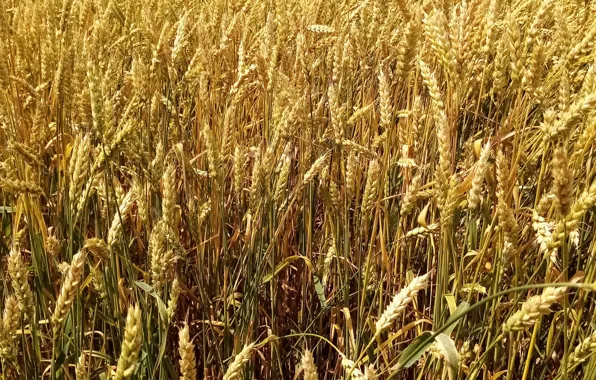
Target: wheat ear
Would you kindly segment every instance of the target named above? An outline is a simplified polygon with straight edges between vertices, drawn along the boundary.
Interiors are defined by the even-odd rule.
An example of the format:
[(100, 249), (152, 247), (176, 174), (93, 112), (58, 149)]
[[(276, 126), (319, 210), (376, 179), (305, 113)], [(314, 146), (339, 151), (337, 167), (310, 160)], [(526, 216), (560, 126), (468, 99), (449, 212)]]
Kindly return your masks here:
[(232, 363), (231, 363), (223, 377), (223, 380), (240, 380), (242, 377), (242, 371), (245, 365), (249, 360), (255, 345), (252, 343), (245, 346), (242, 350), (234, 359)]
[(194, 350), (195, 346), (190, 339), (189, 328), (188, 324), (185, 321), (184, 328), (180, 330), (179, 335), (179, 345), (180, 361), (179, 359), (181, 373), (180, 380), (196, 380), (196, 367)]
[(590, 356), (596, 352), (596, 332), (595, 332), (583, 340), (573, 351), (569, 356), (568, 361), (568, 365), (573, 366), (583, 362), (587, 360)]
[(89, 379), (87, 369), (85, 354), (83, 353), (82, 352), (77, 363), (75, 369), (76, 380), (87, 380)]
[(301, 361), (301, 367), (303, 371), (303, 380), (318, 380), (317, 370), (311, 350), (306, 349), (303, 354)]
[(559, 300), (566, 290), (563, 286), (558, 288), (546, 288), (541, 295), (532, 296), (524, 302), (520, 310), (514, 313), (503, 325), (503, 332), (506, 334), (512, 331), (522, 330), (533, 326), (541, 316), (550, 313), (550, 307)]
[(52, 316), (52, 322), (55, 329), (61, 321), (62, 322), (67, 315), (77, 293), (79, 284), (83, 273), (86, 255), (84, 250), (73, 256), (72, 262), (69, 268), (64, 282), (61, 287), (60, 293), (57, 300), (54, 312)]
[(5, 302), (4, 312), (0, 327), (0, 358), (8, 359), (15, 356), (14, 337), (20, 324), (20, 317), (19, 302), (16, 296), (12, 295), (7, 298)]
[(125, 328), (121, 352), (118, 362), (116, 371), (114, 376), (114, 380), (123, 380), (131, 377), (137, 366), (139, 358), (139, 354), (142, 342), (142, 326), (141, 311), (138, 305), (129, 307)]
[(420, 290), (425, 289), (427, 285), (427, 280), (430, 274), (425, 274), (414, 278), (411, 283), (404, 288), (397, 294), (386, 308), (379, 319), (376, 323), (376, 335), (389, 328), (400, 312), (402, 312), (408, 304), (412, 302)]
[(8, 263), (8, 272), (10, 276), (13, 289), (18, 300), (20, 309), (28, 318), (33, 318), (35, 308), (33, 298), (33, 294), (27, 279), (27, 269), (22, 259), (20, 252), (16, 249), (12, 249), (9, 256)]

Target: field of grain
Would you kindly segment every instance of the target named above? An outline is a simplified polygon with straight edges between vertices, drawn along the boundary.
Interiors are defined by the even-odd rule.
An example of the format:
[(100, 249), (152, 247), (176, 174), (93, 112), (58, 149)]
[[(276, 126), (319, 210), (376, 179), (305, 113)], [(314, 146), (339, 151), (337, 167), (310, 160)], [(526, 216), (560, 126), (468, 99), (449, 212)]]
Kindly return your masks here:
[(0, 0), (0, 310), (0, 368), (3, 379), (169, 379), (242, 380), (503, 379), (595, 379), (596, 365), (596, 199), (596, 2), (589, 0), (119, 0)]

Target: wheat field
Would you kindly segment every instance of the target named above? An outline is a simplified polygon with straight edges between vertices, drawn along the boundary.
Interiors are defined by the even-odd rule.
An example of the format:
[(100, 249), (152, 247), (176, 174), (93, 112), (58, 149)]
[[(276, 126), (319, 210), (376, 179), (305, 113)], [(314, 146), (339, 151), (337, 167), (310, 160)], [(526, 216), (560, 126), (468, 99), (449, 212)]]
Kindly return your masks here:
[(3, 379), (213, 379), (221, 380), (280, 379), (296, 380), (455, 379), (596, 379), (596, 215), (596, 50), (596, 2), (589, 0), (137, 0), (0, 0), (0, 243), (0, 367)]

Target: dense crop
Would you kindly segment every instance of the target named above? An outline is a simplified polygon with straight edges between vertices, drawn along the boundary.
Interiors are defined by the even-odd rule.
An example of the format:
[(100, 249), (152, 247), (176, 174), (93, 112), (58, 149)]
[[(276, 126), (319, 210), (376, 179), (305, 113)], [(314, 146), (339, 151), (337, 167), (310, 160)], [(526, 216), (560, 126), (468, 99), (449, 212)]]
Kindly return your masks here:
[(578, 379), (596, 371), (596, 304), (593, 300), (596, 277), (596, 177), (594, 141), (596, 137), (596, 2), (563, 0), (354, 0), (340, 1), (316, 0), (0, 0), (0, 259), (0, 368), (5, 379), (427, 379)]

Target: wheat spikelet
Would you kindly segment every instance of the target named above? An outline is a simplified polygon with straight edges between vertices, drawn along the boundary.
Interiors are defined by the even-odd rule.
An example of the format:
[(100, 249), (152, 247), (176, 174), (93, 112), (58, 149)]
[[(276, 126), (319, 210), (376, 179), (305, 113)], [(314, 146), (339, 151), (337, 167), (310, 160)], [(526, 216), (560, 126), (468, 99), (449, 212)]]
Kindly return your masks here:
[(315, 365), (313, 356), (310, 350), (306, 349), (303, 353), (301, 361), (301, 367), (303, 371), (303, 380), (318, 380), (317, 369)]
[(182, 16), (178, 22), (174, 44), (172, 51), (171, 59), (175, 66), (180, 66), (181, 62), (183, 58), (184, 49), (188, 46), (189, 42), (188, 37), (188, 23), (189, 25), (188, 16), (188, 12)]
[(412, 67), (413, 60), (415, 56), (418, 42), (420, 35), (420, 31), (419, 24), (411, 20), (406, 26), (406, 31), (404, 36), (398, 47), (398, 55), (396, 58), (396, 76), (404, 78), (407, 76)]
[(158, 179), (158, 178), (162, 177), (164, 168), (165, 152), (163, 145), (160, 140), (157, 144), (155, 151), (155, 156), (151, 163), (152, 174), (154, 179)]
[[(558, 120), (551, 120), (547, 121), (547, 117), (545, 113), (545, 120), (543, 128), (546, 131), (545, 140), (555, 140), (566, 134), (569, 130), (571, 128), (581, 121), (582, 117), (593, 110), (596, 106), (596, 92), (585, 96), (579, 99), (572, 104), (564, 111), (560, 114)], [(553, 115), (548, 119), (554, 119), (554, 115)]]
[(380, 183), (381, 169), (379, 164), (377, 160), (372, 160), (369, 165), (367, 176), (367, 179), (361, 205), (363, 215), (369, 213), (377, 201)]
[(358, 368), (357, 368), (355, 362), (343, 356), (342, 359), (341, 363), (344, 370), (349, 375), (352, 380), (367, 380), (367, 378), (363, 372)]
[(596, 120), (592, 120), (583, 130), (579, 137), (573, 150), (573, 152), (569, 161), (569, 166), (572, 168), (576, 167), (583, 162), (585, 154), (586, 149), (591, 146), (596, 138)]
[(589, 188), (584, 191), (571, 207), (570, 211), (566, 217), (558, 222), (547, 245), (549, 249), (557, 249), (563, 242), (567, 233), (573, 231), (586, 213), (596, 202), (596, 181), (594, 181)]
[(324, 259), (323, 266), (323, 270), (322, 281), (323, 285), (326, 285), (331, 271), (331, 265), (333, 260), (336, 256), (336, 254), (335, 241), (333, 240), (330, 245), (327, 251), (327, 253)]
[(0, 188), (10, 193), (19, 194), (29, 194), (36, 195), (44, 193), (40, 186), (32, 182), (15, 179), (7, 178), (0, 178)]
[(220, 158), (219, 149), (216, 144), (215, 138), (211, 129), (209, 125), (205, 124), (203, 131), (207, 153), (209, 169), (209, 173), (212, 177), (217, 178), (218, 176), (220, 164)]
[(108, 245), (104, 241), (103, 239), (95, 238), (92, 238), (85, 240), (84, 249), (90, 252), (98, 258), (102, 260), (108, 260), (110, 253)]
[[(423, 61), (419, 61), (420, 71), (425, 84), (429, 90), (429, 94), (431, 98), (433, 107), (433, 115), (436, 123), (437, 139), (439, 147), (439, 162), (436, 171), (437, 178), (440, 188), (439, 194), (444, 198), (448, 190), (449, 183), (448, 179), (451, 173), (451, 139), (449, 131), (449, 125), (445, 107), (438, 83), (434, 75)], [(440, 201), (440, 203), (444, 203), (444, 200)]]
[(103, 100), (103, 95), (102, 93), (98, 69), (95, 63), (90, 60), (87, 64), (87, 73), (91, 103), (93, 133), (97, 136), (104, 130)]
[[(354, 125), (359, 121), (365, 117), (368, 112), (372, 109), (372, 104), (368, 105), (360, 108), (354, 111), (353, 113), (347, 121), (346, 125), (350, 126)], [(383, 91), (387, 91), (387, 98), (385, 99), (389, 99), (388, 88), (387, 88)], [(388, 102), (385, 106), (386, 107), (390, 106)], [(384, 80), (386, 81), (386, 77)]]
[(307, 29), (315, 33), (321, 33), (325, 34), (328, 33), (334, 33), (335, 29), (331, 26), (325, 25), (320, 25), (314, 24), (308, 26)]
[(236, 145), (233, 158), (234, 186), (235, 193), (236, 193), (238, 198), (241, 198), (243, 189), (245, 164), (246, 162), (245, 154), (241, 145)]
[(136, 194), (131, 189), (121, 201), (117, 212), (112, 219), (112, 223), (108, 232), (107, 239), (106, 243), (108, 247), (113, 247), (118, 241), (123, 229), (123, 223), (129, 218), (129, 214), (135, 200)]
[(81, 353), (77, 362), (75, 369), (76, 380), (89, 380), (86, 362), (86, 358), (84, 353)]
[(400, 215), (403, 217), (409, 215), (413, 210), (415, 206), (418, 199), (419, 189), (421, 182), (421, 177), (418, 173), (412, 180), (407, 189), (404, 195), (403, 200), (401, 206)]
[(179, 359), (181, 373), (180, 380), (196, 380), (196, 367), (195, 360), (194, 345), (190, 339), (189, 328), (188, 324), (185, 321), (184, 326), (179, 333), (179, 345), (180, 361)]
[(354, 151), (372, 158), (376, 157), (375, 153), (369, 149), (359, 144), (358, 144), (351, 140), (344, 139), (340, 141), (336, 140), (337, 142), (341, 144), (341, 146), (350, 150), (350, 151)]
[(70, 266), (60, 290), (60, 293), (57, 299), (56, 304), (52, 318), (52, 323), (55, 329), (57, 329), (59, 323), (63, 321), (67, 315), (78, 291), (79, 284), (83, 273), (86, 257), (86, 252), (83, 250), (74, 255)]
[(251, 210), (256, 210), (261, 200), (264, 189), (264, 173), (265, 169), (262, 167), (261, 156), (260, 150), (256, 156), (254, 160), (251, 180), (250, 197)]
[(555, 150), (553, 157), (553, 191), (555, 195), (555, 204), (563, 216), (567, 215), (569, 213), (573, 196), (573, 174), (569, 167), (566, 151), (561, 148)]
[(500, 96), (507, 84), (509, 79), (508, 74), (508, 70), (510, 63), (510, 56), (506, 47), (507, 43), (504, 38), (503, 38), (498, 41), (496, 48), (496, 55), (493, 63), (492, 82), (491, 94), (493, 98)]
[(59, 255), (61, 243), (55, 236), (48, 236), (45, 243), (44, 248), (50, 255), (55, 257)]
[(178, 278), (175, 278), (172, 283), (170, 293), (170, 298), (168, 301), (167, 307), (167, 311), (168, 319), (172, 320), (177, 308), (178, 300), (180, 292), (180, 286)]
[(107, 297), (107, 293), (104, 276), (102, 270), (91, 267), (92, 282), (95, 290), (98, 294), (101, 299), (105, 299)]
[(510, 64), (512, 84), (515, 85), (519, 84), (523, 70), (523, 61), (520, 31), (517, 23), (517, 19), (514, 14), (510, 12), (505, 24), (508, 40), (508, 47), (510, 59)]
[(226, 109), (224, 116), (222, 143), (222, 150), (221, 155), (227, 160), (232, 152), (232, 146), (234, 139), (234, 129), (233, 131), (234, 123), (234, 117), (237, 108), (234, 104)]
[(380, 120), (380, 124), (383, 129), (381, 130), (385, 131), (389, 129), (392, 119), (392, 104), (390, 92), (390, 84), (383, 68), (384, 67), (380, 67), (378, 76), (379, 84), (380, 111), (381, 116)]
[(531, 297), (523, 303), (521, 309), (510, 316), (507, 321), (503, 324), (503, 333), (506, 334), (512, 331), (516, 331), (531, 327), (535, 324), (540, 316), (550, 313), (550, 307), (562, 297), (566, 290), (563, 286), (556, 288), (545, 288), (542, 294)]
[[(561, 62), (560, 67), (561, 65), (561, 78), (559, 83), (559, 87), (558, 108), (560, 112), (564, 112), (568, 110), (570, 105), (571, 97), (571, 89), (569, 79), (569, 72), (567, 62)], [(556, 127), (555, 130), (556, 133)]]
[(337, 185), (333, 179), (329, 179), (329, 181), (327, 185), (327, 188), (332, 205), (336, 208), (340, 208), (340, 193), (339, 189)]
[(167, 165), (163, 173), (162, 180), (163, 191), (162, 204), (162, 218), (165, 225), (171, 231), (175, 231), (175, 220), (176, 200), (177, 196), (176, 189), (176, 169), (173, 163), (169, 162)]
[(528, 62), (527, 67), (524, 71), (521, 83), (522, 89), (523, 87), (527, 92), (539, 97), (537, 86), (540, 79), (546, 58), (546, 53), (544, 44), (541, 42), (534, 45)]
[(548, 248), (547, 245), (550, 240), (552, 235), (552, 231), (554, 227), (554, 224), (546, 222), (545, 218), (539, 215), (535, 210), (533, 213), (532, 220), (533, 221), (532, 225), (536, 233), (536, 241), (539, 245), (541, 253), (546, 253)]
[(164, 258), (166, 254), (166, 227), (164, 222), (160, 221), (152, 229), (149, 239), (149, 253), (151, 268), (151, 275), (152, 285), (159, 295), (166, 279), (166, 268), (164, 268)]
[(70, 167), (71, 171), (69, 192), (69, 199), (73, 202), (78, 201), (89, 170), (89, 155), (91, 148), (90, 138), (86, 135), (82, 139), (77, 138), (76, 143), (76, 147), (73, 147)]
[(351, 150), (346, 160), (345, 191), (348, 202), (355, 196), (356, 186), (356, 180), (357, 164), (358, 164), (356, 156)]
[(481, 202), (482, 201), (481, 196), (482, 184), (483, 184), (488, 165), (488, 161), (490, 157), (490, 143), (486, 143), (482, 149), (478, 161), (476, 165), (474, 176), (472, 181), (472, 185), (468, 194), (468, 204), (471, 209), (477, 209)]
[(205, 221), (211, 210), (212, 205), (211, 204), (211, 200), (208, 200), (202, 204), (199, 209), (197, 220), (197, 224), (200, 228), (201, 227)]
[(426, 227), (423, 226), (417, 227), (409, 231), (405, 234), (404, 238), (408, 239), (409, 238), (425, 236), (437, 231), (439, 225), (435, 223), (431, 224)]
[(122, 342), (121, 351), (118, 361), (117, 367), (114, 376), (114, 380), (123, 380), (131, 377), (136, 369), (139, 358), (139, 353), (141, 348), (143, 335), (142, 332), (142, 327), (141, 310), (138, 304), (137, 305), (128, 307), (128, 311), (124, 333), (124, 338)]
[(586, 361), (596, 350), (596, 332), (587, 337), (579, 344), (575, 348), (570, 354), (568, 358), (568, 366), (573, 366)]
[(566, 57), (568, 61), (574, 61), (578, 59), (581, 53), (588, 45), (593, 44), (594, 37), (596, 34), (596, 22), (593, 22), (591, 26), (588, 30), (583, 39), (578, 43), (571, 49)]
[(291, 158), (289, 156), (284, 154), (281, 159), (279, 174), (277, 179), (276, 184), (274, 195), (274, 201), (278, 204), (282, 201), (285, 194), (288, 183), (291, 162)]
[(321, 173), (327, 162), (328, 156), (326, 153), (316, 160), (305, 174), (304, 174), (302, 182), (301, 187), (302, 188), (312, 182), (317, 175)]
[(82, 215), (88, 200), (93, 194), (97, 192), (97, 188), (100, 183), (100, 176), (91, 176), (87, 181), (83, 190), (82, 191), (75, 208), (76, 212), (75, 220), (78, 220)]
[(223, 377), (223, 380), (240, 380), (242, 377), (242, 371), (245, 365), (249, 360), (254, 348), (254, 343), (248, 344), (250, 345), (245, 345), (241, 352), (237, 354), (232, 362), (229, 366)]
[(20, 252), (13, 248), (10, 253), (8, 260), (8, 272), (10, 276), (12, 285), (15, 295), (18, 300), (20, 310), (32, 321), (35, 314), (35, 309), (33, 295), (27, 279), (28, 275), (27, 270), (23, 262)]
[(133, 177), (133, 185), (132, 189), (136, 195), (136, 201), (138, 216), (143, 222), (147, 222), (149, 215), (149, 208), (148, 195), (149, 193), (147, 184), (142, 181), (138, 176)]
[(417, 295), (419, 291), (425, 289), (427, 285), (427, 280), (430, 274), (425, 274), (414, 278), (411, 282), (396, 295), (393, 298), (376, 323), (376, 335), (378, 335), (382, 332), (390, 327), (399, 314), (399, 313), (403, 311), (408, 304), (412, 302)]
[(0, 357), (7, 359), (13, 358), (17, 353), (14, 344), (14, 336), (20, 324), (20, 315), (19, 302), (15, 295), (13, 295), (8, 297), (5, 301), (2, 323), (0, 327)]
[(9, 140), (8, 144), (8, 148), (16, 153), (23, 159), (28, 163), (33, 166), (37, 166), (41, 165), (41, 162), (37, 156), (37, 152), (36, 152), (30, 147), (24, 144), (11, 140)]
[(438, 9), (433, 9), (430, 13), (426, 15), (423, 21), (424, 30), (431, 47), (438, 60), (442, 62), (447, 71), (451, 76), (455, 71), (455, 65), (456, 61), (451, 44), (447, 37), (446, 32), (447, 28), (446, 25), (447, 21), (444, 13)]
[(497, 208), (497, 212), (507, 243), (511, 245), (517, 244), (519, 228), (515, 216), (508, 203), (507, 194), (508, 194), (509, 170), (505, 156), (502, 151), (498, 151), (496, 159), (497, 167), (497, 177), (498, 181), (497, 194), (498, 201)]

